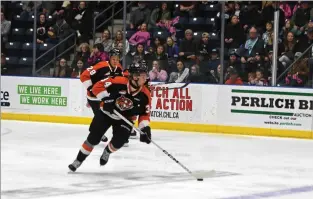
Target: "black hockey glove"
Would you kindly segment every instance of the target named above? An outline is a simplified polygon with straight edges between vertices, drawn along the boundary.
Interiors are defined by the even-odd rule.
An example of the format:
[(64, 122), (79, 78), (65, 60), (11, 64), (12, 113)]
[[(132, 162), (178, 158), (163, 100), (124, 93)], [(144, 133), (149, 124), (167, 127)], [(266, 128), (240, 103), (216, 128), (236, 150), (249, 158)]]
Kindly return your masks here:
[(145, 134), (140, 134), (140, 141), (142, 142), (146, 142), (144, 143), (150, 144), (151, 140), (151, 128), (148, 126), (145, 127), (140, 130)]
[(115, 100), (116, 102), (116, 99), (121, 95), (112, 95), (112, 94), (108, 97), (106, 97), (102, 99), (103, 103), (104, 101), (103, 110), (109, 112), (111, 114), (113, 114), (113, 110), (116, 109)]

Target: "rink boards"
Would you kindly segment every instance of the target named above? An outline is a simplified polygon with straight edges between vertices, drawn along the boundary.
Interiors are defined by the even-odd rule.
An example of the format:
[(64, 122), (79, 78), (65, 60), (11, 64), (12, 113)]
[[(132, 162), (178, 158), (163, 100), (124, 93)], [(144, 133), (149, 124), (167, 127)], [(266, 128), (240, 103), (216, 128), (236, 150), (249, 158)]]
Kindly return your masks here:
[[(169, 90), (162, 86), (151, 87), (152, 98), (151, 117), (151, 127), (159, 129), (221, 133), (289, 137), (304, 138), (313, 139), (313, 89), (307, 89), (264, 87), (235, 86), (219, 85), (189, 84), (186, 88)], [(86, 92), (81, 83), (78, 79), (64, 79), (2, 76), (1, 81), (1, 107), (2, 119), (80, 124), (90, 124), (92, 113), (91, 109), (86, 106), (87, 101), (85, 96)]]

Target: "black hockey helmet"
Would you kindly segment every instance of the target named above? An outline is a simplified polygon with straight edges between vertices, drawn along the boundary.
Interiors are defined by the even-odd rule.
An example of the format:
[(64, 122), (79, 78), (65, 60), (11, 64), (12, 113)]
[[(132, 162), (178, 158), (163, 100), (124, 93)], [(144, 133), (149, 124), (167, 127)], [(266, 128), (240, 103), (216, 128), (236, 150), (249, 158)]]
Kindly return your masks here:
[(134, 73), (139, 73), (143, 72), (148, 73), (148, 69), (147, 62), (144, 60), (140, 60), (137, 62), (135, 62), (130, 65), (128, 70), (130, 74), (131, 72), (131, 74)]
[(109, 57), (114, 56), (120, 56), (121, 54), (121, 52), (118, 48), (114, 48), (110, 50), (109, 53)]

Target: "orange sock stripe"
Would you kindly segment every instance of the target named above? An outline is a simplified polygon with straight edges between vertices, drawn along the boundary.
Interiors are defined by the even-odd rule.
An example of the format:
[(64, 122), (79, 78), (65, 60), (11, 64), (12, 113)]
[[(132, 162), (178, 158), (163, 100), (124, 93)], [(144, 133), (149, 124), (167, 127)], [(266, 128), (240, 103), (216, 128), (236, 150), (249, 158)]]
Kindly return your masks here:
[(108, 144), (108, 146), (109, 150), (113, 153), (114, 152), (118, 150), (119, 149), (114, 148), (114, 147), (111, 142)]
[(93, 148), (84, 143), (82, 146), (85, 150), (90, 152), (94, 149)]

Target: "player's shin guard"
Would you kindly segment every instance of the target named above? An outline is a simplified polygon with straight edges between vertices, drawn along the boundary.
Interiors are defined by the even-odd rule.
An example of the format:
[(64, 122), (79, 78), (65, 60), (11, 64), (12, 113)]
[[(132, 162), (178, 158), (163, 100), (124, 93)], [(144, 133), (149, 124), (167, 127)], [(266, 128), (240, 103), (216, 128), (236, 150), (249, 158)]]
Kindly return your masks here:
[(104, 166), (108, 162), (110, 154), (118, 150), (119, 149), (114, 148), (111, 142), (106, 146), (106, 147), (103, 152), (103, 153), (100, 158), (100, 166)]
[(93, 149), (95, 147), (86, 140), (83, 144), (82, 147), (79, 152), (74, 162), (68, 166), (70, 170), (74, 172), (75, 170), (76, 172), (76, 169), (80, 167), (82, 163), (82, 162), (87, 158)]

